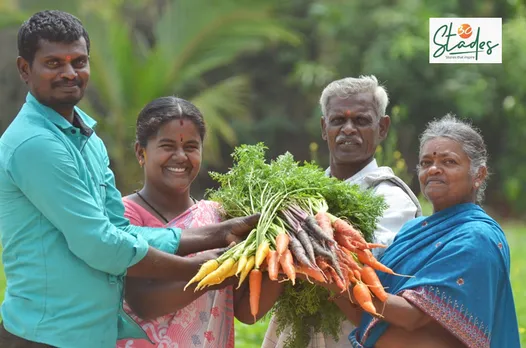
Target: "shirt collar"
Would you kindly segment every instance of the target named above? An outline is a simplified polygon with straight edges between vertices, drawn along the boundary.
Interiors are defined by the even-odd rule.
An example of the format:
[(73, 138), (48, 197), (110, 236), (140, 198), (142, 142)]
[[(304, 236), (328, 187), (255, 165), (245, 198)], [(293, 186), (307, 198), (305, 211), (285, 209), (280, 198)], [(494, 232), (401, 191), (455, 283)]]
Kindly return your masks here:
[[(64, 117), (51, 108), (41, 103), (29, 92), (26, 97), (26, 102), (30, 105), (37, 108), (45, 114), (43, 115), (57, 126), (63, 130), (67, 130), (73, 128), (73, 125), (67, 121)], [(93, 132), (93, 128), (96, 126), (97, 122), (86, 114), (79, 108), (76, 106), (74, 107), (75, 115), (78, 119), (73, 123), (86, 135), (91, 135)]]
[[(363, 168), (358, 172), (349, 178), (348, 177), (345, 181), (352, 183), (356, 183), (358, 182), (366, 176), (371, 173), (375, 171), (378, 167), (377, 162), (375, 158), (373, 158), (372, 161)], [(329, 176), (331, 176), (330, 168), (331, 167), (327, 168), (326, 173)]]

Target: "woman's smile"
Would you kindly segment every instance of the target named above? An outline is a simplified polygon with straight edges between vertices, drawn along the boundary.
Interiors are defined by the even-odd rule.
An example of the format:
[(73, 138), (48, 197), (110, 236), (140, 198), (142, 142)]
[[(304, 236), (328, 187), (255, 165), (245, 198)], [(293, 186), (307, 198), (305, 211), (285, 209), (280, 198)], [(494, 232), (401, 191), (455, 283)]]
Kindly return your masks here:
[(170, 166), (172, 167), (164, 167), (164, 169), (165, 169), (171, 173), (176, 174), (181, 174), (186, 172), (187, 170), (187, 168), (185, 167), (176, 167)]

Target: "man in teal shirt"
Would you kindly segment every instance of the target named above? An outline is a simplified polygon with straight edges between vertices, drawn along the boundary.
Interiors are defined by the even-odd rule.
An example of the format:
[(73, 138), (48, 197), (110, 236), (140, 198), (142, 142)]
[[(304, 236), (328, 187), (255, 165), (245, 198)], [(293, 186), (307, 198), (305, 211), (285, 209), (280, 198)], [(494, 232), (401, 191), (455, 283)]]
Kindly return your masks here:
[(190, 278), (204, 261), (216, 257), (222, 250), (211, 250), (198, 257), (184, 258), (173, 254), (185, 255), (197, 251), (224, 247), (244, 237), (257, 222), (257, 216), (231, 220), (202, 228), (189, 230), (144, 228), (133, 226), (123, 217), (124, 211), (120, 193), (115, 187), (114, 175), (109, 168), (109, 158), (103, 142), (94, 132), (96, 122), (76, 106), (82, 98), (89, 79), (89, 36), (79, 20), (70, 14), (58, 11), (45, 11), (36, 14), (23, 24), (18, 35), (19, 56), (17, 62), (20, 75), (29, 88), (26, 102), (15, 119), (0, 139), (0, 230), (7, 286), (1, 312), (3, 324), (0, 328), (0, 346), (4, 348), (15, 347), (55, 347), (95, 348), (114, 347), (117, 339), (125, 337), (147, 338), (144, 332), (122, 310), (123, 280), (125, 276), (181, 280)]

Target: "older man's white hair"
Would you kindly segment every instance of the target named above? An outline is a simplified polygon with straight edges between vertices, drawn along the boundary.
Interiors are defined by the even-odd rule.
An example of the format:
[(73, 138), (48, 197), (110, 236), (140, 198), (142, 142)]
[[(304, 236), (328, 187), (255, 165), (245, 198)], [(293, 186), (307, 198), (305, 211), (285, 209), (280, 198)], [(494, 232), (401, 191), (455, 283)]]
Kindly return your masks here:
[(387, 93), (384, 87), (379, 84), (377, 78), (373, 75), (368, 76), (361, 76), (357, 78), (349, 77), (331, 82), (323, 91), (320, 100), (320, 105), (322, 113), (326, 118), (328, 115), (328, 104), (333, 97), (348, 98), (354, 95), (362, 93), (371, 93), (373, 97), (374, 106), (376, 113), (378, 119), (386, 114), (386, 110), (389, 100)]

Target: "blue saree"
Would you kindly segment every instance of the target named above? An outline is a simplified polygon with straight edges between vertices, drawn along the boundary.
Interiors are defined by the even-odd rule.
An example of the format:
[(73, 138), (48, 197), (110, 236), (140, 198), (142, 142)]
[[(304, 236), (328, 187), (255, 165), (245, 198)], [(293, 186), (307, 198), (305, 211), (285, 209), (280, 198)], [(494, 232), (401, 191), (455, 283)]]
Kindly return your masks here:
[[(438, 322), (469, 348), (520, 348), (517, 319), (509, 276), (510, 268), (509, 248), (503, 232), (497, 222), (490, 217), (477, 205), (468, 203), (454, 206), (427, 217), (420, 217), (406, 223), (380, 261), (399, 274), (414, 275), (414, 278), (405, 278), (378, 272), (379, 278), (389, 293), (401, 296), (419, 308)], [(361, 348), (372, 348), (388, 328), (390, 324), (365, 313), (362, 317), (360, 326), (348, 336), (352, 347)]]

